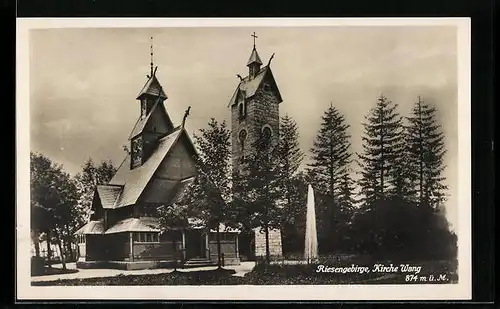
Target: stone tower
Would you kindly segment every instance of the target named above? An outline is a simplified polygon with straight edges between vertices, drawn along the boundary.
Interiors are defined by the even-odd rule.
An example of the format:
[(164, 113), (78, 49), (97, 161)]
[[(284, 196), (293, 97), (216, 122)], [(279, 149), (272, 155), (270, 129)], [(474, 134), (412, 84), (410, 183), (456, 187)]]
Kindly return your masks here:
[(244, 77), (239, 76), (241, 81), (232, 96), (229, 105), (231, 112), (232, 146), (232, 157), (234, 170), (237, 171), (240, 163), (243, 156), (252, 152), (255, 141), (263, 135), (270, 138), (273, 142), (277, 142), (279, 135), (279, 105), (282, 101), (281, 95), (278, 88), (271, 70), (270, 64), (271, 58), (266, 66), (262, 67), (262, 62), (254, 45), (250, 57), (247, 63), (248, 71), (248, 76)]
[[(270, 64), (274, 54), (271, 57), (267, 65), (262, 67), (263, 64), (255, 46), (255, 33), (253, 33), (254, 43), (247, 65), (248, 69), (248, 74), (245, 78), (238, 75), (240, 82), (233, 94), (230, 100), (229, 106), (231, 111), (231, 122), (232, 164), (234, 172), (241, 172), (240, 166), (243, 158), (255, 151), (255, 142), (262, 137), (270, 139), (271, 143), (277, 143), (279, 139), (279, 105), (282, 101), (281, 95), (271, 70)], [(272, 230), (269, 235), (270, 239), (270, 248), (272, 256), (282, 256), (281, 239), (281, 234), (279, 230)], [(265, 238), (260, 229), (256, 229), (255, 240), (255, 252), (256, 256), (261, 256), (265, 255)]]

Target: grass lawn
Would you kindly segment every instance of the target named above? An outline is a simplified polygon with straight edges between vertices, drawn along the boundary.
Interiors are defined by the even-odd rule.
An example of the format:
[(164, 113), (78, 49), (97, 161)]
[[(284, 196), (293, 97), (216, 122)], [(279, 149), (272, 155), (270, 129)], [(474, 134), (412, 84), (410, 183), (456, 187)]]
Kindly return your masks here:
[(75, 273), (79, 271), (76, 269), (67, 269), (65, 270), (60, 268), (52, 267), (44, 267), (41, 271), (37, 273), (33, 273), (32, 276), (38, 276), (51, 275), (64, 274)]
[[(89, 285), (97, 286), (102, 285), (216, 285), (310, 285), (359, 284), (413, 284), (422, 282), (415, 280), (405, 281), (407, 273), (378, 273), (372, 272), (363, 274), (355, 273), (316, 273), (317, 265), (269, 265), (266, 269), (265, 265), (257, 265), (251, 272), (242, 277), (235, 277), (232, 270), (219, 270), (188, 272), (181, 272), (145, 275), (122, 275), (110, 277), (79, 279), (73, 279), (39, 282), (32, 282), (32, 286), (51, 286), (55, 285), (62, 286)], [(436, 278), (443, 274), (447, 276), (444, 282), (426, 282), (430, 283), (457, 283), (458, 279), (456, 272), (456, 262), (440, 261), (407, 263), (414, 265), (422, 265), (422, 270), (415, 276), (428, 278), (431, 274)], [(391, 262), (396, 266), (400, 263)]]

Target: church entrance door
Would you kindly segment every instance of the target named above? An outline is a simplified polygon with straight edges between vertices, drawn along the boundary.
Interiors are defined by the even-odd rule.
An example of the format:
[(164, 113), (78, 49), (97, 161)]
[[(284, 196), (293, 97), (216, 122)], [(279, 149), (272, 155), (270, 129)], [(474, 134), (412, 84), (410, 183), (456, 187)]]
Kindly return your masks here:
[(186, 239), (186, 259), (201, 258), (205, 258), (205, 252), (206, 247), (205, 236), (201, 231), (195, 230), (188, 230), (185, 235)]

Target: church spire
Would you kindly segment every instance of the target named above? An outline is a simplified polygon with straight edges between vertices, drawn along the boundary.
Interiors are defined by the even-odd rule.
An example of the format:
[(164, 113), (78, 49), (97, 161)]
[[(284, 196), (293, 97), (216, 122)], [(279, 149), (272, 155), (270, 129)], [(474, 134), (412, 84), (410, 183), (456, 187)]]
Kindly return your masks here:
[(150, 46), (150, 76), (153, 76), (153, 65), (154, 67), (153, 62), (153, 37), (151, 37), (150, 40), (151, 41)]
[(254, 32), (251, 36), (253, 37), (254, 43), (252, 52), (249, 59), (247, 63), (247, 65), (249, 68), (249, 77), (250, 79), (256, 76), (259, 71), (262, 64), (262, 62), (256, 50), (255, 39), (259, 37)]

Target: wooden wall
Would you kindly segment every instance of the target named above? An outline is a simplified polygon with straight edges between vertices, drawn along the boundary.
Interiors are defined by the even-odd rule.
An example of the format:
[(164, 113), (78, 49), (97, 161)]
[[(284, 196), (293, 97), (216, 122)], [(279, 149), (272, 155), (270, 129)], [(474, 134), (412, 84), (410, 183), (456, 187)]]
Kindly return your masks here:
[(194, 162), (192, 155), (188, 149), (187, 142), (184, 135), (170, 151), (170, 152), (160, 165), (154, 177), (165, 179), (176, 180), (180, 180), (188, 178), (196, 175), (196, 172)]

